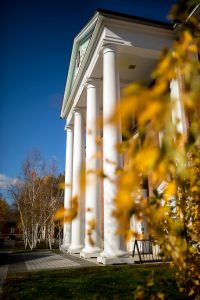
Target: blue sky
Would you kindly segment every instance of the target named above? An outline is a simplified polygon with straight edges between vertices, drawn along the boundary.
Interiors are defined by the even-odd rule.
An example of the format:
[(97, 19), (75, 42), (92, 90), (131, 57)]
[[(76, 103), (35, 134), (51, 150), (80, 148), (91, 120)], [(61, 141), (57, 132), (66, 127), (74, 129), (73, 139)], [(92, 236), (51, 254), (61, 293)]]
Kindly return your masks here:
[(73, 39), (93, 14), (97, 8), (103, 8), (157, 20), (166, 21), (165, 17), (172, 4), (178, 1), (168, 0), (91, 0), (78, 1), (56, 0), (0, 0), (0, 17), (1, 23), (0, 30), (0, 62), (1, 66), (0, 81), (0, 191), (11, 178), (16, 178), (20, 172), (20, 166), (28, 151), (34, 148), (38, 149), (47, 160), (56, 159), (59, 172), (64, 172), (65, 160), (65, 134), (64, 129), (65, 121), (59, 118), (72, 46)]

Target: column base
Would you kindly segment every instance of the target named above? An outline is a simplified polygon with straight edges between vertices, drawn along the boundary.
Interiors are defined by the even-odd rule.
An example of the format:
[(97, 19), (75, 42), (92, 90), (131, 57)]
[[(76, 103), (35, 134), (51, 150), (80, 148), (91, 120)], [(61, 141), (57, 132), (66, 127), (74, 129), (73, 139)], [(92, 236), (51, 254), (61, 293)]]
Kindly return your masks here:
[(63, 243), (60, 247), (60, 251), (65, 252), (67, 252), (69, 248), (70, 245), (64, 244)]
[(80, 256), (82, 258), (88, 259), (89, 258), (98, 258), (96, 257), (100, 256), (100, 254), (102, 250), (99, 248), (97, 247), (93, 249), (88, 249), (86, 248), (81, 251)]
[(68, 249), (68, 253), (71, 254), (80, 254), (81, 251), (83, 247), (81, 246), (79, 246), (75, 248), (71, 247), (73, 248), (69, 247)]
[(134, 264), (134, 259), (129, 257), (106, 257), (101, 256), (97, 257), (97, 262), (100, 264), (108, 265), (121, 264)]

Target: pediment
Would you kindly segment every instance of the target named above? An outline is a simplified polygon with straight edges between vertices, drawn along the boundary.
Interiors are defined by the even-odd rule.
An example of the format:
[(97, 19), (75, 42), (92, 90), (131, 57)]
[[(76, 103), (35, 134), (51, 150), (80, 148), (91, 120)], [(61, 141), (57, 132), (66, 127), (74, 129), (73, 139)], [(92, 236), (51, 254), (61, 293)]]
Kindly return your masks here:
[(86, 39), (81, 40), (79, 45), (77, 49), (75, 63), (74, 70), (72, 78), (72, 84), (73, 84), (75, 80), (79, 70), (82, 62), (84, 58), (85, 53), (89, 44), (92, 34), (92, 32), (91, 32), (88, 37), (84, 38)]
[(74, 39), (72, 51), (69, 68), (66, 86), (65, 94), (65, 98), (68, 98), (69, 95), (76, 79), (77, 75), (79, 71), (89, 45), (98, 19), (98, 14), (95, 14), (94, 16), (89, 22)]

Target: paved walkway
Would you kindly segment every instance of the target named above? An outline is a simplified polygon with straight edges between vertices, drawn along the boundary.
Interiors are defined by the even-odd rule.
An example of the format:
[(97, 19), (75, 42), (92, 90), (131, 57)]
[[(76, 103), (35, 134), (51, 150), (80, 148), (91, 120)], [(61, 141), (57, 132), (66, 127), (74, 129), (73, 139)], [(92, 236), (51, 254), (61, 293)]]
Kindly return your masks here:
[(30, 271), (35, 270), (54, 269), (62, 268), (75, 267), (75, 266), (79, 268), (80, 264), (64, 257), (60, 255), (52, 253), (53, 252), (49, 252), (41, 253), (43, 252), (39, 253), (38, 253), (35, 255), (34, 256), (29, 254), (24, 255), (24, 258), (27, 270)]
[(15, 253), (12, 248), (7, 247), (7, 249), (0, 250), (0, 300), (1, 298), (2, 290), (2, 286), (7, 277), (7, 274), (16, 273), (37, 271), (41, 270), (58, 269), (71, 268), (78, 267), (97, 266), (96, 259), (92, 259), (88, 260), (80, 259), (78, 255), (71, 255), (59, 252), (56, 253), (50, 250), (25, 253)]

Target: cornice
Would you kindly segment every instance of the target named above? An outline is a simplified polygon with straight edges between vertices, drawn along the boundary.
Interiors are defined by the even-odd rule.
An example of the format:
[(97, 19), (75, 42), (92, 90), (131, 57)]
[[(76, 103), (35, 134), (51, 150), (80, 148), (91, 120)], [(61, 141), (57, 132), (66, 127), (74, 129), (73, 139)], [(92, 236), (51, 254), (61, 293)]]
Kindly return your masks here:
[(115, 19), (117, 18), (112, 19), (107, 17), (104, 17), (104, 25), (108, 27), (114, 27), (130, 31), (134, 31), (146, 33), (152, 33), (164, 36), (174, 36), (173, 28), (172, 26), (168, 27), (155, 26), (155, 24), (151, 23), (140, 23), (132, 21), (132, 22), (122, 19)]

